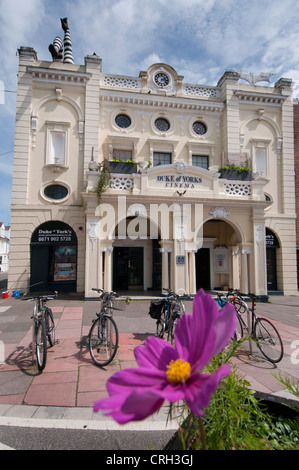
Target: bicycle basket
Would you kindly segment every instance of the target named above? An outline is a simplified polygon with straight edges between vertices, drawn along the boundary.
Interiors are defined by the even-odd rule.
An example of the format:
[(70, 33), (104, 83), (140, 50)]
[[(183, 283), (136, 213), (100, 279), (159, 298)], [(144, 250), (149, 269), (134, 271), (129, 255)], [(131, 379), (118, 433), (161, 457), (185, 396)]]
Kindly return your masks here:
[(124, 311), (129, 304), (131, 299), (128, 298), (124, 299), (118, 298), (113, 300), (113, 310)]
[(165, 300), (157, 300), (155, 301), (151, 301), (151, 302), (148, 314), (149, 314), (151, 318), (155, 319), (159, 319), (160, 318), (162, 314), (162, 310), (166, 302)]

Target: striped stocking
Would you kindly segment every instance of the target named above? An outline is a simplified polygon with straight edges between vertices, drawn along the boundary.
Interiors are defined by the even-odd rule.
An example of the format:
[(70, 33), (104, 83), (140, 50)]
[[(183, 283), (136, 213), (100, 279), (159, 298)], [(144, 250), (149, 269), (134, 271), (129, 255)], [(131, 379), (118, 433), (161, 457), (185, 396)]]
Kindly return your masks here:
[(62, 60), (63, 54), (63, 45), (62, 41), (60, 37), (56, 37), (53, 42), (54, 43), (49, 45), (49, 50), (52, 56), (53, 60)]
[(67, 18), (63, 18), (65, 19), (61, 19), (61, 21), (62, 27), (65, 33), (64, 36), (64, 53), (63, 62), (66, 63), (72, 63), (73, 65), (74, 61), (72, 51), (72, 45), (69, 27), (68, 28)]

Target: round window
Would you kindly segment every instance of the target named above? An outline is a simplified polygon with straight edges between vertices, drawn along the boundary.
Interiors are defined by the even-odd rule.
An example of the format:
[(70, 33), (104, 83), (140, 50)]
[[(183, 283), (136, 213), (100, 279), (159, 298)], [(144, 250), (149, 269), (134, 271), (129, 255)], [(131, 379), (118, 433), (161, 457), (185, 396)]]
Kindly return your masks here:
[(168, 131), (170, 128), (170, 124), (167, 119), (163, 118), (157, 118), (155, 121), (155, 126), (159, 131), (164, 132)]
[(131, 119), (128, 115), (124, 114), (118, 114), (115, 119), (115, 123), (116, 123), (118, 127), (123, 128), (127, 128), (131, 126)]
[(199, 121), (195, 121), (192, 126), (193, 131), (197, 134), (200, 135), (204, 135), (207, 131), (207, 127), (203, 122)]
[(68, 189), (64, 186), (57, 184), (53, 184), (48, 186), (44, 189), (44, 194), (47, 198), (57, 200), (64, 199), (68, 194)]

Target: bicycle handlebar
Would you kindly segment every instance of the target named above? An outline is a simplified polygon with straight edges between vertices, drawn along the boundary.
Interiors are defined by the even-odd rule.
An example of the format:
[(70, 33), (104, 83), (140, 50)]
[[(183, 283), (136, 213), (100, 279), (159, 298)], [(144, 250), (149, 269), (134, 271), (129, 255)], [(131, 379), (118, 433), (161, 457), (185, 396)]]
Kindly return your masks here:
[(92, 288), (92, 290), (102, 294), (105, 295), (107, 295), (113, 297), (119, 297), (119, 294), (115, 293), (117, 292), (111, 291), (105, 291), (104, 289), (98, 288)]
[(190, 298), (191, 300), (192, 298), (191, 294), (186, 294), (180, 295), (176, 294), (173, 290), (166, 288), (164, 288), (162, 289), (169, 293), (167, 294), (170, 296), (172, 296), (177, 299), (182, 299), (186, 297)]
[(26, 293), (22, 296), (21, 300), (24, 301), (29, 301), (38, 300), (47, 301), (55, 299), (58, 295), (58, 293), (56, 290), (54, 294), (46, 295), (35, 295), (28, 297), (25, 296), (27, 295)]

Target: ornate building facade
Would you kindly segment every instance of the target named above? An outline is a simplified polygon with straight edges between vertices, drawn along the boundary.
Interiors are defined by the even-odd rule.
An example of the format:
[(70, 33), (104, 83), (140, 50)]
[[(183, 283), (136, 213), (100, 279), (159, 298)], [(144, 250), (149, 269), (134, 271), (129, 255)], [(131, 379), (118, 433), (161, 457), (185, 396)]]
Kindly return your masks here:
[[(102, 73), (102, 59), (95, 55), (86, 56), (84, 65), (65, 62), (60, 58), (49, 61), (39, 60), (34, 49), (21, 47), (19, 51), (19, 67), (16, 118), (11, 223), (9, 287), (17, 281), (33, 290), (52, 290), (84, 292), (87, 298), (93, 296), (93, 286), (120, 291), (161, 291), (166, 287), (176, 291), (193, 293), (201, 287), (207, 290), (231, 287), (265, 296), (270, 292), (297, 293), (296, 260), (296, 235), (292, 80), (281, 78), (271, 87), (242, 82), (240, 71), (226, 71), (215, 86), (190, 85), (168, 64), (154, 64), (134, 77)], [(237, 167), (245, 167), (246, 175), (233, 171)], [(125, 165), (128, 160), (134, 164)]]

